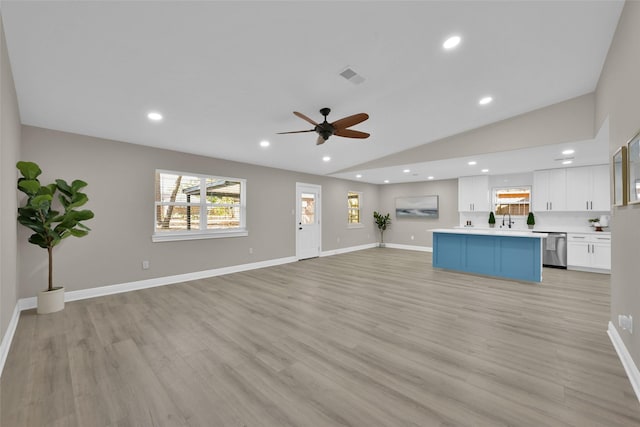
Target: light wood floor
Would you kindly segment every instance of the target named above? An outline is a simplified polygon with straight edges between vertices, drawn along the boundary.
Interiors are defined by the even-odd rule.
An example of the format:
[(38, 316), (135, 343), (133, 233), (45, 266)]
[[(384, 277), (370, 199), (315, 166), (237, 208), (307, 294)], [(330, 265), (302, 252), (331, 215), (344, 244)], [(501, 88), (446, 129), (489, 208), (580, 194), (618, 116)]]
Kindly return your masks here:
[(0, 384), (2, 427), (37, 426), (493, 426), (640, 426), (640, 406), (606, 333), (609, 311), (609, 278), (605, 275), (544, 269), (544, 284), (539, 285), (433, 270), (429, 253), (384, 249), (373, 249), (181, 284), (69, 303), (64, 312), (41, 316), (23, 311)]

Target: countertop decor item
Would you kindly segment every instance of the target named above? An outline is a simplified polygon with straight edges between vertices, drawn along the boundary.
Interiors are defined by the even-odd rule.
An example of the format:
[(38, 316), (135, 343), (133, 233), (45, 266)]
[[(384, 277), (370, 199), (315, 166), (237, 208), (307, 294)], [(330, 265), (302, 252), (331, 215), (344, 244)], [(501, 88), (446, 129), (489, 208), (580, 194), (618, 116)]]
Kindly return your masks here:
[(594, 227), (595, 231), (603, 231), (602, 226), (600, 222), (600, 218), (593, 218), (588, 220), (590, 222), (592, 227)]
[(494, 213), (492, 210), (489, 215), (489, 217), (488, 222), (490, 227), (495, 227), (495, 222), (496, 222)]
[(377, 226), (380, 231), (380, 235), (381, 237), (379, 247), (385, 247), (383, 239), (383, 233), (391, 223), (390, 213), (383, 215), (375, 211), (374, 210), (373, 217), (374, 215), (374, 220)]
[[(22, 207), (18, 208), (18, 222), (34, 232), (29, 238), (29, 242), (48, 251), (48, 288), (38, 294), (38, 301), (37, 310), (40, 315), (62, 310), (64, 306), (64, 287), (53, 287), (53, 248), (59, 244), (62, 240), (70, 236), (81, 237), (86, 236), (90, 230), (83, 222), (94, 217), (94, 213), (90, 210), (80, 210), (76, 209), (87, 203), (89, 197), (80, 190), (88, 185), (85, 181), (75, 180), (70, 184), (59, 178), (54, 183), (42, 185), (37, 178), (42, 172), (37, 163), (20, 161), (16, 165), (22, 176), (17, 180), (17, 189), (27, 195), (27, 199)], [(58, 206), (54, 206), (55, 200), (59, 201)], [(57, 192), (57, 198), (53, 200)]]
[(533, 211), (528, 213), (526, 224), (527, 223), (529, 229), (533, 229), (535, 224), (535, 220)]

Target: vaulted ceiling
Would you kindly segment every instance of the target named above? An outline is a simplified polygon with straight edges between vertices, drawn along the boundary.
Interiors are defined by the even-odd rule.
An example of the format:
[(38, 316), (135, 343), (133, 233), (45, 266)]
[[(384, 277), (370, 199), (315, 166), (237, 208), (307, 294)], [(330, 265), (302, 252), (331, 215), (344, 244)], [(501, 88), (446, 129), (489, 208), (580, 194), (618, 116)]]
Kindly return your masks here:
[[(404, 150), (588, 93), (595, 88), (624, 3), (620, 1), (417, 1), (181, 2), (127, 1), (75, 2), (1, 1), (1, 11), (23, 124), (326, 176)], [(330, 121), (364, 111), (371, 117), (353, 128), (372, 134), (367, 140), (333, 137), (317, 147), (315, 133), (280, 135), (276, 132), (310, 129), (310, 125), (291, 113), (296, 110), (319, 122), (321, 107), (331, 107)], [(451, 34), (462, 37), (456, 49), (444, 50), (442, 44)], [(369, 182), (380, 181), (383, 169), (405, 166), (390, 163), (373, 170)], [(357, 84), (339, 75), (348, 67), (364, 80)], [(149, 111), (161, 112), (164, 118), (156, 123), (146, 119)], [(483, 96), (492, 96), (493, 102), (483, 106), (477, 103)], [(415, 164), (428, 163), (430, 159), (415, 159)], [(259, 146), (262, 140), (270, 141), (268, 147)], [(444, 167), (452, 175), (457, 171)]]

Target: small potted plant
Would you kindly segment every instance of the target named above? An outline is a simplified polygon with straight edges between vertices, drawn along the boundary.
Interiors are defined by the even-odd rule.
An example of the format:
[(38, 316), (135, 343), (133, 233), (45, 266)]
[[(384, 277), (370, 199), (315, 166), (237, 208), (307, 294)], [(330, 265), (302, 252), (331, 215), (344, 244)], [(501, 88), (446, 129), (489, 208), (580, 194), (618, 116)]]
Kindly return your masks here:
[(490, 227), (493, 228), (495, 227), (495, 223), (496, 221), (495, 216), (493, 211), (491, 211), (489, 215), (489, 217), (488, 222)]
[(379, 247), (385, 247), (383, 239), (383, 233), (391, 223), (390, 213), (383, 215), (379, 213), (374, 211), (373, 216), (374, 216), (374, 220), (377, 226), (380, 231), (380, 235), (381, 237)]
[(526, 220), (529, 229), (533, 229), (535, 224), (535, 220), (533, 212), (529, 212), (527, 218), (527, 222)]
[(588, 220), (595, 229), (595, 231), (603, 231), (602, 227), (600, 223), (600, 218), (593, 218)]
[[(93, 211), (87, 210), (76, 210), (88, 201), (87, 195), (79, 191), (88, 184), (80, 180), (75, 180), (70, 184), (60, 178), (53, 183), (43, 186), (37, 178), (42, 172), (38, 165), (32, 162), (19, 161), (16, 166), (22, 175), (17, 182), (18, 189), (27, 195), (27, 199), (23, 206), (18, 208), (18, 222), (32, 230), (33, 234), (28, 238), (29, 242), (47, 250), (48, 254), (48, 288), (37, 295), (37, 313), (44, 314), (59, 311), (64, 308), (64, 287), (53, 287), (53, 248), (59, 244), (62, 240), (70, 236), (81, 237), (87, 235), (90, 229), (81, 223), (94, 217)], [(54, 207), (54, 198), (56, 194), (61, 208), (61, 212)]]

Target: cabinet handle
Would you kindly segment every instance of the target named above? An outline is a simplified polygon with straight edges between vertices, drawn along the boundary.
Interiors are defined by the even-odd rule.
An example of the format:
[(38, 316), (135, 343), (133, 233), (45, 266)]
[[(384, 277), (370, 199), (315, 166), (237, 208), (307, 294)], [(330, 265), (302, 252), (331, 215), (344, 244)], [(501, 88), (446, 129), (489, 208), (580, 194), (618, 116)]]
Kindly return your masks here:
[(603, 238), (597, 237), (597, 240), (604, 240), (608, 241), (611, 239), (609, 238)]
[(590, 209), (593, 210), (593, 203), (591, 200), (590, 205)]
[(583, 236), (572, 236), (572, 239), (585, 239), (585, 237)]
[(549, 202), (550, 208), (550, 210), (554, 209), (552, 207), (552, 202)]
[(590, 248), (591, 245), (589, 245), (587, 246), (588, 252), (589, 253), (591, 253)]

